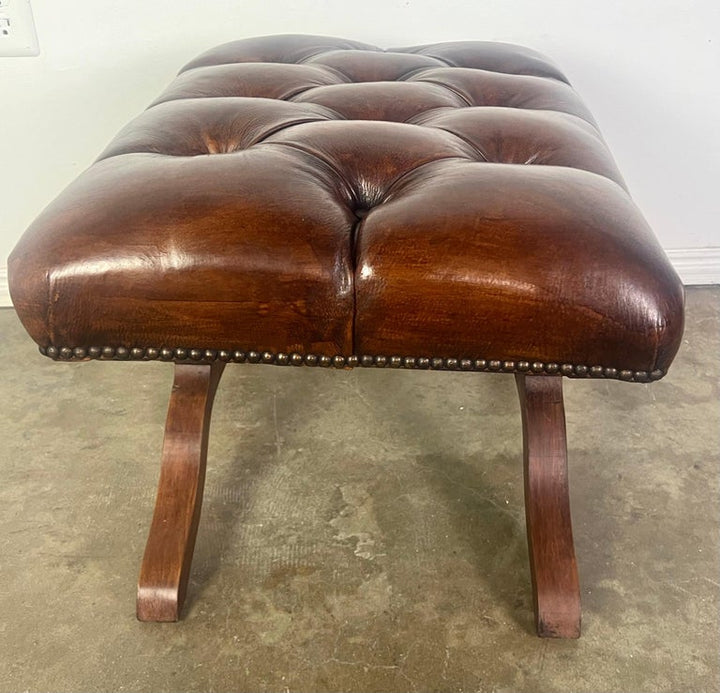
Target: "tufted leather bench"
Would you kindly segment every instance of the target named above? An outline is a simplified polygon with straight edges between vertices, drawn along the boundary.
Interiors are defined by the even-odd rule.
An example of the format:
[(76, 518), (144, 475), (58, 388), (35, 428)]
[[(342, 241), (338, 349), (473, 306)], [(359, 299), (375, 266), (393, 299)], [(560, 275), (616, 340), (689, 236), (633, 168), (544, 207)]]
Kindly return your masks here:
[(557, 67), (532, 50), (506, 44), (482, 42), (446, 43), (385, 51), (370, 45), (327, 37), (283, 36), (242, 40), (219, 46), (191, 61), (158, 99), (116, 136), (97, 161), (48, 206), (23, 237), (10, 258), (10, 289), (19, 317), (43, 354), (60, 361), (95, 359), (170, 361), (177, 365), (169, 409), (158, 498), (139, 583), (138, 616), (145, 620), (177, 620), (186, 587), (200, 508), (212, 398), (224, 364), (249, 362), (296, 366), (379, 367), (514, 373), (520, 393), (525, 446), (526, 516), (538, 630), (541, 635), (578, 636), (580, 623), (579, 591), (570, 523), (561, 376), (648, 382), (663, 377), (678, 348), (683, 328), (683, 287), (630, 196), (590, 113)]

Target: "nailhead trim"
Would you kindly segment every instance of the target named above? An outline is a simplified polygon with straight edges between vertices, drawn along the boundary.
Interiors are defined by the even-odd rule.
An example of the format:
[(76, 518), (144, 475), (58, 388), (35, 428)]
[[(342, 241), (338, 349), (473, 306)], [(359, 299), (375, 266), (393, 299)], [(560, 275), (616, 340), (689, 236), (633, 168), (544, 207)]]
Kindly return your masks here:
[(110, 347), (50, 347), (39, 347), (40, 353), (54, 360), (66, 361), (87, 360), (152, 360), (207, 363), (218, 360), (228, 363), (261, 363), (279, 365), (344, 368), (363, 367), (446, 370), (564, 375), (570, 377), (616, 379), (635, 382), (646, 382), (658, 380), (666, 374), (666, 370), (642, 371), (624, 370), (596, 365), (590, 366), (573, 364), (535, 361), (488, 360), (480, 359), (370, 355), (332, 356), (311, 354), (262, 352), (255, 351), (172, 348)]

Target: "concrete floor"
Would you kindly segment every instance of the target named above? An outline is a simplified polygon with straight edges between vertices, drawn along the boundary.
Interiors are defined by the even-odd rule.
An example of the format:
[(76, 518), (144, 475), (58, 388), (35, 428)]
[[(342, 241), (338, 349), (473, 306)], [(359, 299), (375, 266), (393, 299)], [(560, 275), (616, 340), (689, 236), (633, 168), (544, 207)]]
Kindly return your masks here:
[(172, 369), (168, 364), (56, 364), (38, 354), (11, 310), (0, 311), (0, 366), (4, 440), (0, 452), (0, 691), (431, 691), (714, 692), (720, 690), (719, 581), (720, 288), (689, 290), (686, 340), (670, 376), (652, 386), (600, 381), (565, 381), (574, 526), (584, 605), (583, 637), (578, 641), (547, 641), (534, 637), (523, 517), (520, 418), (512, 376), (368, 370), (345, 372), (246, 365), (228, 367), (216, 399), (205, 503), (184, 620), (177, 624), (139, 624), (134, 617), (135, 583), (151, 515)]

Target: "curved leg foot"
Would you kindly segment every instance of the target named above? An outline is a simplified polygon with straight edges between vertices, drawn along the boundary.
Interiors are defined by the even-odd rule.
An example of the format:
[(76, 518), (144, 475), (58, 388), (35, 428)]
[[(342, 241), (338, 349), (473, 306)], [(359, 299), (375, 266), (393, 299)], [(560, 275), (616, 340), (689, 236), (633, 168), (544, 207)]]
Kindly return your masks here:
[(177, 364), (166, 424), (159, 484), (154, 514), (140, 573), (137, 598), (137, 618), (142, 621), (177, 621), (184, 600), (201, 509), (212, 404), (224, 365), (219, 361), (211, 365)]
[(523, 430), (526, 522), (537, 630), (540, 637), (579, 638), (581, 616), (579, 583), (572, 534), (568, 482), (566, 436), (561, 376), (535, 376), (517, 375), (516, 379), (521, 406)]

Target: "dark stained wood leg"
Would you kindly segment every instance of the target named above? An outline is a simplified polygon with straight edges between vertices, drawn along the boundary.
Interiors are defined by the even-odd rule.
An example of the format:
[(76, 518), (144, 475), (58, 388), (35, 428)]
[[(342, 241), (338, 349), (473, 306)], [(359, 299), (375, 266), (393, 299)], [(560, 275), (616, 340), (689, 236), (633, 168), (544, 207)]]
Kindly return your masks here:
[(537, 630), (540, 637), (577, 638), (580, 634), (581, 611), (579, 582), (573, 542), (569, 498), (565, 420), (561, 376), (543, 376), (517, 375), (516, 379), (521, 405), (523, 428), (526, 523)]
[(224, 366), (222, 361), (207, 365), (177, 364), (167, 416), (160, 477), (154, 514), (140, 573), (137, 598), (137, 618), (142, 621), (177, 621), (184, 601), (200, 515), (205, 474), (209, 427), (213, 400)]

